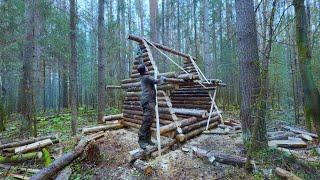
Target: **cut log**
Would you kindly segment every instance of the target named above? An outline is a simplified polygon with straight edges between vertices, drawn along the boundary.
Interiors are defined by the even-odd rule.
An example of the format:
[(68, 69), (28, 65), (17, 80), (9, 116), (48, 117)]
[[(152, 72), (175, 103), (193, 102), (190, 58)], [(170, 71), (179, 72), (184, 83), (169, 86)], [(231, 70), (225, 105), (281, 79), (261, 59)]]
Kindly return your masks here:
[(190, 73), (188, 74), (181, 74), (176, 78), (187, 80), (191, 80), (195, 79), (195, 75)]
[[(193, 130), (194, 131), (191, 131), (186, 134), (185, 135), (185, 140), (188, 140), (198, 135), (199, 135), (206, 130), (206, 127), (201, 127), (201, 128)], [(214, 122), (210, 124), (209, 125), (208, 129), (211, 129), (217, 127), (217, 125), (220, 123), (218, 122)]]
[[(202, 127), (206, 126), (207, 122), (207, 118), (206, 120), (203, 120), (201, 121), (190, 125), (182, 128), (182, 133), (185, 134), (186, 134), (196, 129), (198, 129)], [(211, 123), (213, 123), (219, 120), (221, 118), (217, 115), (213, 117), (211, 117), (210, 122)]]
[(305, 134), (310, 136), (314, 138), (318, 138), (318, 135), (316, 134), (307, 132), (299, 129), (288, 126), (282, 126), (282, 128), (286, 130), (291, 131), (298, 134)]
[(108, 85), (107, 84), (106, 89), (122, 89), (122, 87), (118, 85)]
[[(159, 118), (160, 118), (162, 124), (170, 124), (172, 123), (172, 119), (173, 119), (171, 115), (169, 114), (162, 114), (164, 113), (160, 114)], [(130, 113), (124, 112), (124, 117), (130, 118), (134, 119), (143, 120), (143, 116), (141, 112), (141, 114)]]
[[(145, 149), (147, 150), (137, 149), (133, 150), (129, 152), (130, 156), (130, 163), (132, 164), (138, 159), (144, 159), (149, 156), (154, 152), (158, 150), (158, 147), (157, 146), (153, 146), (150, 148)], [(165, 149), (164, 148), (173, 146), (173, 145), (178, 142), (174, 139), (172, 141), (171, 139), (168, 143), (164, 144), (161, 145), (161, 149)]]
[(123, 125), (119, 123), (117, 124), (113, 124), (103, 125), (92, 127), (87, 128), (83, 128), (82, 131), (83, 134), (87, 134), (101, 131), (112, 130), (119, 129), (123, 128)]
[(4, 157), (0, 156), (0, 163), (14, 163), (23, 162), (29, 160), (37, 160), (42, 159), (43, 155), (42, 157), (42, 152), (33, 152), (29, 153), (16, 155), (9, 157)]
[(300, 134), (296, 137), (298, 137), (306, 141), (312, 141), (313, 139), (310, 135), (304, 134)]
[(123, 114), (115, 114), (117, 115), (112, 115), (104, 116), (104, 121), (109, 121), (121, 119), (123, 116)]
[(31, 178), (25, 175), (15, 174), (11, 173), (7, 173), (7, 176), (13, 177), (17, 179), (28, 180)]
[(276, 173), (279, 177), (284, 178), (288, 180), (302, 180), (302, 179), (292, 173), (281, 168), (277, 167), (275, 170), (275, 175)]
[(291, 132), (286, 132), (282, 134), (280, 134), (273, 136), (268, 137), (269, 140), (288, 140), (289, 135), (290, 136), (294, 136), (295, 134)]
[(82, 138), (76, 147), (71, 151), (63, 155), (52, 163), (50, 166), (43, 169), (39, 172), (30, 178), (33, 180), (48, 179), (55, 176), (57, 174), (68, 165), (81, 155), (88, 143), (92, 140), (94, 140), (104, 136), (104, 133), (99, 132), (90, 136)]
[(198, 157), (206, 160), (212, 163), (215, 161), (221, 163), (230, 165), (243, 167), (244, 166), (246, 162), (246, 158), (244, 157), (234, 155), (216, 151), (209, 151), (195, 147), (192, 147), (193, 153)]
[(267, 132), (267, 135), (270, 136), (276, 136), (280, 134), (284, 134), (286, 132), (284, 131), (276, 131), (274, 132)]
[[(151, 42), (153, 45), (160, 49), (179, 56), (186, 58), (184, 60), (188, 58), (189, 58), (190, 55), (182, 53), (178, 51), (172, 49), (163, 45), (153, 42)], [(128, 38), (128, 39), (141, 43), (143, 42), (143, 38), (138, 37), (133, 35), (129, 35)], [(194, 57), (193, 59), (195, 59)]]
[(186, 82), (182, 79), (176, 78), (166, 78), (166, 83), (183, 83)]
[[(171, 124), (164, 126), (160, 128), (160, 134), (165, 134), (163, 133), (169, 132), (175, 130), (176, 130), (177, 126), (176, 127), (176, 123), (172, 122)], [(176, 122), (178, 123), (180, 127), (183, 127), (190, 124), (197, 122), (197, 118), (196, 117), (193, 117), (186, 119)]]
[(70, 177), (72, 173), (72, 169), (69, 167), (64, 168), (60, 173), (59, 173), (55, 179), (56, 180), (68, 180)]
[(48, 135), (50, 136), (46, 136), (35, 138), (30, 139), (26, 140), (23, 140), (16, 142), (9, 143), (1, 145), (0, 146), (0, 150), (2, 149), (16, 147), (25, 145), (33, 143), (39, 141), (47, 139), (52, 139), (50, 140), (58, 139), (57, 136), (58, 135)]
[(133, 163), (133, 167), (134, 167), (139, 171), (144, 174), (148, 176), (152, 175), (153, 171), (152, 167), (147, 163), (139, 159), (138, 159)]
[(39, 169), (36, 169), (21, 167), (8, 165), (4, 164), (0, 164), (0, 168), (6, 169), (7, 170), (18, 171), (22, 171), (32, 173), (36, 173), (40, 171)]
[(173, 111), (177, 114), (189, 115), (194, 116), (205, 118), (208, 117), (208, 113), (207, 110), (203, 110), (191, 109), (177, 108), (173, 108)]
[(307, 147), (307, 145), (304, 141), (300, 140), (272, 140), (268, 142), (268, 145), (272, 147), (276, 147), (293, 148), (303, 148)]
[(53, 145), (53, 143), (51, 139), (44, 139), (46, 140), (37, 141), (39, 142), (34, 142), (34, 143), (19, 147), (15, 148), (15, 153), (24, 153), (33, 151), (38, 150), (39, 150), (44, 147), (51, 145)]

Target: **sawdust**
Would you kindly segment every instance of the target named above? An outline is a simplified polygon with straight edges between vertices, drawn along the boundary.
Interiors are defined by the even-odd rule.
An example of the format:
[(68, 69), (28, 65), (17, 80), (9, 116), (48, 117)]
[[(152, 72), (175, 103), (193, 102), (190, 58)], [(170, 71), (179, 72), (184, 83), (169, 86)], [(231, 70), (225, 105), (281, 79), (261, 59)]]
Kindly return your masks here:
[[(242, 150), (241, 137), (237, 136), (219, 135), (201, 135), (187, 142), (180, 148), (169, 152), (159, 157), (149, 160), (150, 165), (154, 168), (154, 172), (152, 176), (148, 177), (140, 173), (129, 165), (130, 158), (129, 151), (133, 150), (138, 148), (137, 137), (137, 132), (123, 129), (108, 132), (105, 138), (99, 140), (100, 146), (100, 150), (103, 155), (103, 161), (95, 167), (93, 169), (93, 179), (174, 179), (240, 179), (245, 178), (245, 174), (242, 169), (218, 163), (211, 164), (196, 157), (192, 154), (190, 147), (192, 146), (196, 146), (210, 150), (220, 150), (229, 153), (240, 155)], [(162, 141), (164, 143), (169, 139), (163, 138)]]

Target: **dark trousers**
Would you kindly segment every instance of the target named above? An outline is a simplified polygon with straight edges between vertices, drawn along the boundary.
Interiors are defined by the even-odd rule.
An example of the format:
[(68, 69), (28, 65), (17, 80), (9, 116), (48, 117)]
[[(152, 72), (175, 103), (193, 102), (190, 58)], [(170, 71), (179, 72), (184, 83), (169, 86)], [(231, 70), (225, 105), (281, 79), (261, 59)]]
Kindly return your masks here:
[(142, 103), (143, 115), (143, 119), (142, 124), (139, 130), (138, 137), (139, 135), (139, 141), (142, 141), (151, 140), (151, 126), (154, 120), (155, 112), (155, 102), (147, 102), (143, 104)]

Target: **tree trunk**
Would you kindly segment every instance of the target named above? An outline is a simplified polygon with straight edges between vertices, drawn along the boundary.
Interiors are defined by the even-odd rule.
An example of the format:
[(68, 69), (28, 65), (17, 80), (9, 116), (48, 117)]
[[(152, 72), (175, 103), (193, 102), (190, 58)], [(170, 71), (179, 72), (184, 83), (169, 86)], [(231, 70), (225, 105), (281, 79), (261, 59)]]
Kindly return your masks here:
[(203, 54), (204, 72), (206, 77), (209, 77), (210, 75), (210, 71), (213, 69), (210, 69), (210, 57), (209, 44), (208, 39), (209, 41), (209, 27), (208, 22), (209, 24), (209, 17), (208, 12), (209, 7), (208, 0), (204, 0), (203, 3), (204, 18), (203, 19)]
[[(260, 120), (255, 122), (253, 132), (253, 138), (252, 149), (258, 150), (261, 149), (266, 148), (267, 137), (266, 134), (266, 126), (265, 121), (266, 123), (267, 114), (268, 102), (267, 102), (269, 95), (268, 96), (269, 88), (269, 66), (271, 50), (272, 43), (273, 37), (273, 23), (276, 9), (277, 1), (278, 0), (274, 0), (272, 4), (272, 8), (269, 21), (268, 30), (268, 39), (266, 39), (266, 46), (264, 52), (262, 64), (262, 72), (261, 93), (261, 102), (258, 114), (258, 119)], [(265, 23), (267, 23), (266, 20)]]
[[(240, 89), (242, 97), (241, 105), (240, 110), (240, 117), (242, 128), (244, 144), (247, 145), (247, 156), (246, 169), (248, 172), (252, 172), (252, 167), (250, 163), (251, 159), (251, 154), (254, 149), (248, 146), (253, 138), (253, 143), (259, 143), (258, 146), (262, 148), (266, 146), (267, 142), (266, 133), (266, 127), (265, 123), (264, 118), (257, 118), (258, 112), (258, 107), (260, 104), (261, 99), (259, 98), (260, 88), (260, 79), (259, 60), (257, 40), (257, 34), (256, 23), (253, 0), (236, 0), (236, 14), (237, 20), (236, 24), (237, 42), (237, 52), (240, 63), (240, 78), (242, 79), (242, 83), (240, 83)], [(255, 147), (256, 145), (251, 146)]]
[(35, 50), (34, 43), (35, 39), (34, 34), (34, 27), (35, 5), (36, 3), (32, 1), (25, 1), (26, 9), (26, 19), (27, 23), (26, 32), (26, 38), (23, 44), (23, 67), (22, 92), (22, 113), (27, 121), (23, 123), (23, 131), (27, 131), (33, 132), (35, 136), (36, 134), (35, 130), (34, 132), (33, 130), (32, 125), (33, 124), (35, 119), (34, 115), (35, 109), (34, 110), (35, 105), (34, 100), (34, 60)]
[(319, 91), (316, 86), (314, 80), (312, 73), (311, 64), (312, 57), (311, 56), (310, 44), (309, 44), (306, 14), (304, 3), (304, 0), (294, 0), (293, 4), (295, 9), (296, 19), (296, 41), (298, 49), (298, 56), (300, 72), (301, 77), (303, 85), (304, 99), (304, 109), (306, 120), (311, 119), (316, 129), (318, 135), (320, 138), (320, 98)]
[(70, 32), (71, 52), (71, 56), (70, 75), (70, 90), (71, 104), (72, 118), (71, 116), (72, 134), (76, 136), (77, 124), (77, 99), (78, 95), (77, 88), (77, 52), (76, 43), (77, 39), (76, 34), (76, 21), (77, 14), (76, 5), (76, 1), (74, 0), (70, 0)]
[(103, 121), (103, 120), (105, 113), (105, 95), (106, 91), (105, 86), (106, 88), (105, 77), (105, 58), (104, 49), (105, 51), (104, 36), (105, 33), (104, 28), (104, 0), (99, 0), (98, 25), (98, 82), (99, 86), (98, 97), (98, 123), (104, 122)]
[(240, 76), (242, 80), (242, 83), (240, 83), (240, 89), (242, 96), (241, 108), (240, 113), (240, 118), (242, 126), (244, 143), (251, 139), (252, 133), (252, 126), (255, 119), (254, 117), (257, 113), (257, 98), (259, 94), (260, 88), (260, 80), (259, 62), (257, 40), (257, 36), (255, 18), (255, 14), (252, 0), (237, 0), (236, 3), (236, 11), (237, 21), (236, 25), (237, 31), (237, 52), (240, 63)]

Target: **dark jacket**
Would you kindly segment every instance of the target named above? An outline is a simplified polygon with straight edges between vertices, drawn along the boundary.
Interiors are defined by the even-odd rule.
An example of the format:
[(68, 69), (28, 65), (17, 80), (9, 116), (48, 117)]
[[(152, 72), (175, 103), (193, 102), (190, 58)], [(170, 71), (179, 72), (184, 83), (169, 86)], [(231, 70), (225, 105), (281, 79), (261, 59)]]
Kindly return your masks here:
[(140, 99), (141, 105), (151, 102), (155, 102), (156, 97), (156, 93), (154, 85), (159, 83), (161, 81), (158, 79), (156, 79), (149, 75), (143, 75), (141, 78), (141, 89), (142, 91)]

